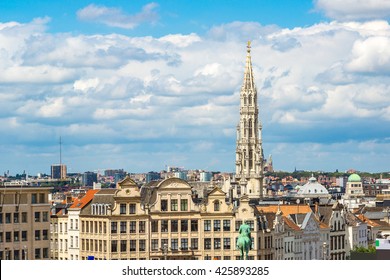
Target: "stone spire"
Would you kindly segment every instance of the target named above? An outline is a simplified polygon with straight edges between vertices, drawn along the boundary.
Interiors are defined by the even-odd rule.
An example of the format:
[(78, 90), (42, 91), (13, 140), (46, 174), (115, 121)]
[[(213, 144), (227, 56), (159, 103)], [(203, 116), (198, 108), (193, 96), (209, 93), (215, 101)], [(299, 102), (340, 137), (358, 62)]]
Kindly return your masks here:
[(236, 158), (236, 178), (239, 182), (241, 186), (241, 194), (247, 194), (252, 198), (258, 198), (262, 197), (263, 160), (263, 154), (261, 134), (262, 127), (258, 117), (259, 111), (257, 100), (257, 91), (254, 80), (251, 58), (251, 45), (248, 41), (247, 50), (246, 63), (243, 82), (240, 94), (240, 121), (237, 127)]

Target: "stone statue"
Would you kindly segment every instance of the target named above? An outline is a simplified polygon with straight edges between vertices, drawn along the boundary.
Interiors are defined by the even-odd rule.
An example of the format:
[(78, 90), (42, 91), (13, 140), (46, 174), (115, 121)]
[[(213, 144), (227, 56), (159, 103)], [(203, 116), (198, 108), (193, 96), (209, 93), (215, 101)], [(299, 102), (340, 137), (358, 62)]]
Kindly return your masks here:
[[(240, 234), (237, 241), (237, 247), (240, 251), (241, 255), (241, 260), (248, 259), (248, 254), (250, 249), (251, 251), (252, 247), (252, 243), (250, 231), (250, 226), (244, 221), (242, 225), (240, 226), (239, 230), (239, 234)], [(245, 257), (244, 255), (245, 252)]]

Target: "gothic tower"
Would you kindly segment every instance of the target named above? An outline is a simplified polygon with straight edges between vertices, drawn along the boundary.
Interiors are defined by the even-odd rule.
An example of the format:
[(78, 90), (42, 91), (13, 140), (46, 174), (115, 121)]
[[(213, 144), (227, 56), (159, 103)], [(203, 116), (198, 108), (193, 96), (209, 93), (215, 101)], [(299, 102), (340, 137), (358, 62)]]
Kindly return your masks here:
[(246, 63), (243, 83), (240, 94), (240, 120), (237, 129), (236, 154), (236, 179), (241, 187), (241, 194), (247, 194), (251, 198), (261, 198), (263, 195), (263, 154), (261, 133), (262, 129), (261, 123), (258, 116), (259, 114), (259, 109), (257, 99), (257, 90), (254, 81), (251, 59), (251, 49), (250, 42), (248, 42), (247, 49)]

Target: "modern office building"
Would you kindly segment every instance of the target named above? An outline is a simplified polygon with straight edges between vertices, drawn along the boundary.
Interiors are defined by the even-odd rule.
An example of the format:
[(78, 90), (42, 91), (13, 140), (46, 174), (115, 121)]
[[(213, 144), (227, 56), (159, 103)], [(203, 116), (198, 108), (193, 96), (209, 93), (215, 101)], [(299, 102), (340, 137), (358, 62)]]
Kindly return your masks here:
[(53, 164), (55, 165), (51, 165), (51, 178), (54, 179), (66, 179), (67, 173), (67, 166), (64, 164)]

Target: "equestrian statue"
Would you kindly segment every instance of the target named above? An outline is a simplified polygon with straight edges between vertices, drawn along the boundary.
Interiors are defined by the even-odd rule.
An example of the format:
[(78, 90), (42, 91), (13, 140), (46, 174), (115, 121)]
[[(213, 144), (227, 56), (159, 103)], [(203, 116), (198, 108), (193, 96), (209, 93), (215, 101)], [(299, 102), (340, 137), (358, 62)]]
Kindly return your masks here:
[[(252, 243), (250, 231), (250, 227), (245, 220), (241, 226), (240, 226), (239, 230), (239, 234), (240, 234), (237, 241), (237, 247), (240, 251), (241, 255), (241, 260), (245, 260), (244, 259), (248, 260), (248, 256), (249, 252), (252, 248)], [(244, 254), (245, 252), (245, 256)]]

